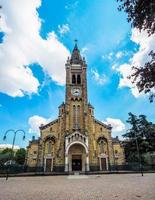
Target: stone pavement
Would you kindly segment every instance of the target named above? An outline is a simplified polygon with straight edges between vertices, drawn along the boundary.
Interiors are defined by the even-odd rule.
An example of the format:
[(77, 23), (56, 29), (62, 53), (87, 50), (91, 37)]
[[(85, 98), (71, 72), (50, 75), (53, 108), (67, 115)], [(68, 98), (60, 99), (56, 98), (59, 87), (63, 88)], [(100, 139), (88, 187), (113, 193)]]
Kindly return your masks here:
[(0, 200), (155, 200), (155, 174), (151, 174), (144, 174), (143, 178), (140, 174), (115, 174), (94, 176), (82, 177), (74, 177), (70, 178), (67, 176), (49, 176), (27, 177), (13, 177), (6, 181), (5, 178), (0, 178)]

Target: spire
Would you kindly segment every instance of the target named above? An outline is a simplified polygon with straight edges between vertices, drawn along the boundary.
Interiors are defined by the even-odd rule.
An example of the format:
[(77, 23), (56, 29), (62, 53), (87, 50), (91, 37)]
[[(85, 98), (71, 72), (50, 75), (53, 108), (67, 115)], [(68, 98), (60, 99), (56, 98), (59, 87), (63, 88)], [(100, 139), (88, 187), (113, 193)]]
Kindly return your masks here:
[(75, 44), (74, 49), (78, 50), (78, 48), (77, 44), (78, 40), (76, 39), (74, 40)]
[(77, 44), (77, 40), (75, 40), (75, 45), (73, 51), (72, 50), (71, 61), (70, 59), (71, 64), (81, 64), (82, 60), (79, 49), (78, 48)]

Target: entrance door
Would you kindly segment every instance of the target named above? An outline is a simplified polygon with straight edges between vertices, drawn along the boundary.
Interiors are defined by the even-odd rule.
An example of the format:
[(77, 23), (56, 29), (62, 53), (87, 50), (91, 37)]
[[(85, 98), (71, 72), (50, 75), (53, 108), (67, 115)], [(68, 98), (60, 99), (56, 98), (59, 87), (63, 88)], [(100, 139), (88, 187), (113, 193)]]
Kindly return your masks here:
[(102, 170), (106, 170), (106, 158), (101, 158), (101, 168)]
[(82, 171), (82, 162), (81, 155), (73, 155), (72, 158), (72, 171)]
[(46, 159), (46, 172), (51, 172), (51, 169), (52, 159)]

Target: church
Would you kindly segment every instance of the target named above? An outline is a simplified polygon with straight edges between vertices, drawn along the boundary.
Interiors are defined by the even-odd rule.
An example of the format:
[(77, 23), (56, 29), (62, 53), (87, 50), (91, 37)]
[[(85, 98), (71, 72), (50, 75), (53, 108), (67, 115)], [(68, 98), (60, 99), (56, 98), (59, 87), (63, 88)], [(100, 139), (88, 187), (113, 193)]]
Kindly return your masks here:
[(39, 168), (45, 172), (72, 172), (107, 171), (113, 169), (117, 165), (122, 165), (125, 161), (124, 154), (124, 150), (118, 138), (112, 138), (111, 133), (112, 129), (111, 125), (108, 125), (96, 119), (94, 115), (94, 107), (88, 102), (87, 83), (87, 64), (85, 58), (81, 56), (76, 42), (70, 58), (68, 58), (65, 65), (66, 71), (66, 82), (65, 101), (59, 107), (59, 114), (57, 119), (46, 124), (40, 126), (40, 138), (36, 139), (33, 137), (32, 141), (29, 142), (27, 149), (27, 154), (26, 163), (29, 168)]

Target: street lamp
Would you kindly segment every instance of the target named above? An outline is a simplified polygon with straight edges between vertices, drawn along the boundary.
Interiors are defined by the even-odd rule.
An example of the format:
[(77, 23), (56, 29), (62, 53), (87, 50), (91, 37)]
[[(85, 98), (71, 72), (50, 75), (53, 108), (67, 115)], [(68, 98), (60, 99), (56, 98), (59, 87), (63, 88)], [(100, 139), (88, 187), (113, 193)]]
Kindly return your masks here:
[[(14, 151), (13, 153), (15, 141), (16, 139), (16, 135), (18, 132), (23, 133), (23, 140), (25, 140), (25, 131), (21, 129), (16, 130), (10, 129), (6, 131), (4, 135), (3, 140), (6, 140), (7, 135), (9, 132), (13, 132), (14, 133), (12, 145), (11, 155), (11, 159), (13, 159)], [(6, 181), (8, 178), (8, 172), (7, 170)]]
[(12, 129), (10, 129), (6, 131), (4, 135), (3, 140), (6, 140), (6, 135), (7, 137), (8, 132), (13, 132), (14, 134), (12, 146), (12, 152), (13, 152), (15, 141), (17, 132), (19, 132), (23, 133), (23, 140), (25, 140), (25, 131), (21, 129), (16, 130), (16, 131)]
[(143, 176), (142, 163), (140, 153), (138, 142), (136, 132), (135, 134), (135, 138), (137, 151), (139, 163), (139, 166), (142, 177)]

